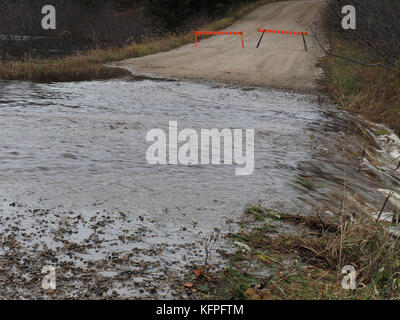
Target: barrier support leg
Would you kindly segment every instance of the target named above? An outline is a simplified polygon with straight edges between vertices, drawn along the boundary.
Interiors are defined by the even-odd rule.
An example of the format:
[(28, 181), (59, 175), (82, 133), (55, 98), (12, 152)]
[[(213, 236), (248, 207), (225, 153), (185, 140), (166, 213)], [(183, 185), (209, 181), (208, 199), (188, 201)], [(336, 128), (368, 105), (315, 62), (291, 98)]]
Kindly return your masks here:
[(195, 34), (195, 46), (197, 49), (198, 36), (199, 35)]
[(265, 29), (264, 29), (258, 43), (256, 48), (259, 48), (261, 42), (265, 33)]
[(304, 35), (303, 31), (302, 34), (301, 32), (304, 44), (305, 51), (308, 52), (307, 44), (304, 36)]
[(244, 43), (243, 34), (241, 34), (241, 36), (242, 48), (245, 48)]

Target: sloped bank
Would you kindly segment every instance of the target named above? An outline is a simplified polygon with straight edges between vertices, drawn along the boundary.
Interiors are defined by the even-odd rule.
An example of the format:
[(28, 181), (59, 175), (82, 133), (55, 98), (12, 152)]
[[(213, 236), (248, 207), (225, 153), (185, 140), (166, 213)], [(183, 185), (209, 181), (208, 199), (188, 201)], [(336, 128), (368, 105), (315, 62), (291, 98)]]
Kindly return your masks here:
[[(348, 159), (343, 171), (343, 191), (331, 195), (332, 207), (326, 211), (319, 208), (305, 216), (284, 214), (275, 209), (251, 207), (244, 213), (239, 232), (231, 235), (232, 241), (238, 245), (238, 252), (230, 257), (230, 267), (220, 274), (209, 274), (204, 267), (187, 281), (193, 281), (193, 287), (200, 298), (248, 299), (399, 299), (399, 214), (398, 210), (400, 183), (400, 158), (399, 121), (400, 85), (398, 63), (390, 69), (370, 65), (385, 64), (355, 40), (347, 40), (330, 30), (333, 26), (332, 19), (326, 25), (332, 56), (325, 57), (321, 63), (325, 73), (320, 89), (342, 108), (351, 113), (359, 120), (354, 122), (353, 134), (363, 138), (357, 153), (345, 143), (340, 147)], [(372, 203), (365, 198), (365, 194), (357, 193), (347, 175), (356, 170), (362, 178), (376, 182), (376, 194), (380, 200)], [(354, 267), (356, 290), (349, 290), (343, 283), (344, 278), (343, 267)], [(318, 181), (303, 180), (303, 188), (314, 188)], [(356, 60), (363, 63), (352, 63), (338, 56)]]
[[(350, 167), (358, 164), (357, 171), (368, 179), (375, 179), (381, 187), (386, 182), (387, 189), (377, 189), (376, 194), (382, 193), (379, 207), (353, 190), (351, 178), (343, 175), (343, 191), (340, 205), (336, 203), (332, 192), (332, 207), (323, 209), (316, 207), (315, 212), (298, 215), (283, 213), (278, 208), (268, 209), (260, 206), (248, 207), (239, 223), (239, 231), (230, 234), (230, 238), (237, 248), (237, 252), (229, 256), (229, 267), (219, 273), (208, 272), (208, 265), (203, 265), (186, 279), (199, 298), (240, 299), (400, 299), (399, 263), (400, 251), (398, 203), (400, 199), (399, 193), (394, 191), (400, 187), (399, 165), (400, 140), (394, 132), (382, 125), (369, 124), (369, 128), (359, 127), (360, 133), (365, 138), (361, 154), (356, 155), (357, 161), (352, 164), (351, 159), (355, 156), (348, 152), (349, 160), (347, 170), (352, 171)], [(343, 285), (343, 270), (350, 267), (355, 269), (355, 291)], [(307, 187), (312, 189), (318, 181)]]

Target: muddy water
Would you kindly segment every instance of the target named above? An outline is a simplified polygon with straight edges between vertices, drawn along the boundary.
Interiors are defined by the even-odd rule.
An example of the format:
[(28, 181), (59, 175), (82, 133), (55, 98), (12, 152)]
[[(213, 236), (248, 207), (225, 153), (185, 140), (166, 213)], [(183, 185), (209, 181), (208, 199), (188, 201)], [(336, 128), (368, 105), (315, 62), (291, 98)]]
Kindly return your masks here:
[[(185, 82), (127, 78), (117, 80), (74, 83), (34, 84), (26, 82), (0, 82), (0, 226), (3, 244), (0, 250), (2, 282), (14, 276), (3, 296), (23, 298), (36, 297), (70, 297), (93, 298), (116, 297), (139, 298), (176, 298), (187, 297), (180, 290), (179, 282), (190, 267), (204, 262), (204, 250), (200, 241), (215, 231), (221, 234), (209, 263), (219, 263), (230, 248), (223, 236), (232, 229), (247, 203), (261, 203), (268, 207), (290, 212), (306, 213), (323, 199), (330, 200), (330, 191), (341, 187), (345, 160), (342, 152), (337, 152), (345, 141), (356, 146), (360, 139), (345, 134), (353, 120), (333, 107), (317, 105), (314, 96), (256, 89), (215, 86)], [(178, 128), (244, 128), (255, 129), (255, 170), (253, 176), (237, 177), (233, 166), (152, 166), (146, 163), (146, 133), (153, 128), (167, 129), (169, 121), (178, 121)], [(57, 269), (58, 288), (50, 293), (40, 288), (42, 265), (54, 265)], [(363, 196), (373, 199), (377, 186), (367, 178), (354, 178), (352, 186)], [(310, 187), (310, 180), (318, 176), (322, 188)], [(358, 148), (354, 147), (352, 158), (357, 159)]]

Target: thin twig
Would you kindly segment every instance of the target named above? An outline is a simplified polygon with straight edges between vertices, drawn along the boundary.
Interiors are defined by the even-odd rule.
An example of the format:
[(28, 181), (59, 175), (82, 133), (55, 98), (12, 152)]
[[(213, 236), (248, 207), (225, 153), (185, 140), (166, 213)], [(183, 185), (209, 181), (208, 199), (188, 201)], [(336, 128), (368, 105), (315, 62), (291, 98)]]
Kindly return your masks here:
[(386, 199), (380, 212), (377, 218), (376, 223), (378, 223), (383, 212), (389, 199), (393, 194), (393, 193), (394, 192), (390, 191)]
[(390, 66), (379, 63), (372, 64), (357, 60), (353, 58), (347, 57), (341, 55), (335, 54), (325, 48), (321, 43), (318, 37), (318, 23), (314, 21), (314, 28), (311, 28), (311, 31), (316, 41), (319, 46), (327, 55), (338, 58), (342, 59), (358, 64), (369, 67), (381, 67), (392, 71), (396, 73), (400, 73), (400, 71)]
[(360, 171), (362, 165), (366, 154), (366, 149), (363, 149), (362, 157), (361, 158), (359, 168), (358, 166), (357, 171)]
[(326, 226), (323, 220), (322, 219), (322, 218), (319, 213), (318, 209), (316, 209), (317, 216), (319, 220), (322, 225), (323, 229), (323, 233), (325, 232), (326, 228)]
[(343, 196), (341, 205), (340, 216), (340, 251), (339, 256), (338, 273), (338, 277), (340, 277), (341, 271), (342, 260), (343, 242), (343, 235), (345, 228), (343, 216), (343, 210), (345, 202), (346, 193), (347, 185), (347, 164), (348, 158), (347, 160), (348, 154), (348, 138), (346, 134), (346, 143), (345, 162), (344, 175)]

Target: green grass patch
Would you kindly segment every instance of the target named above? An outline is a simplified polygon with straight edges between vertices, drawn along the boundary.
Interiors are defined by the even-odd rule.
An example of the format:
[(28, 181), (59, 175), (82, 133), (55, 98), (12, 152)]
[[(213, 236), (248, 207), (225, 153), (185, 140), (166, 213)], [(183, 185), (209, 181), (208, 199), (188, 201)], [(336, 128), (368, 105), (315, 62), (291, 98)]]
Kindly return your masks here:
[(227, 299), (234, 299), (243, 300), (247, 298), (246, 291), (250, 288), (252, 284), (256, 284), (258, 281), (257, 279), (253, 278), (244, 272), (240, 271), (233, 267), (231, 267), (226, 269), (223, 275), (222, 282), (221, 280), (222, 286), (217, 290), (217, 294), (219, 298), (224, 300)]

